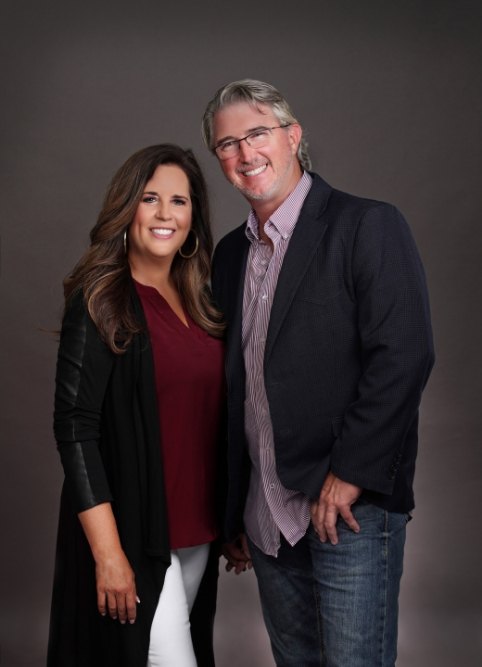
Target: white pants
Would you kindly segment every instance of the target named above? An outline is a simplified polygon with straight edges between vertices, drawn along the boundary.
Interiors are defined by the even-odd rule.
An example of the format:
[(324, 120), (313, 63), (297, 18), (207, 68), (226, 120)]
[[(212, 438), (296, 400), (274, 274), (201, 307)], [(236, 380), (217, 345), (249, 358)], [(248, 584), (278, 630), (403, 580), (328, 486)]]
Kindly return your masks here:
[(150, 640), (147, 667), (196, 667), (196, 661), (191, 640), (189, 616), (207, 563), (209, 552), (209, 543), (195, 547), (183, 548), (171, 551), (171, 564), (167, 570), (164, 584), (151, 627)]

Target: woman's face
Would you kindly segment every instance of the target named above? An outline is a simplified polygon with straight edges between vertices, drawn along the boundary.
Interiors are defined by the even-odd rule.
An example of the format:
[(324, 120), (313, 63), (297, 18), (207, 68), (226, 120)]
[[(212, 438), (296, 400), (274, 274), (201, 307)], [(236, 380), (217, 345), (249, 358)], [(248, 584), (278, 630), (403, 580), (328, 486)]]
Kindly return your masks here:
[(175, 255), (185, 242), (191, 228), (192, 216), (192, 205), (188, 178), (182, 169), (175, 165), (166, 164), (157, 167), (151, 179), (147, 182), (132, 223), (129, 228), (129, 259), (133, 260), (139, 264), (143, 262), (149, 263), (161, 261), (167, 261), (171, 263)]

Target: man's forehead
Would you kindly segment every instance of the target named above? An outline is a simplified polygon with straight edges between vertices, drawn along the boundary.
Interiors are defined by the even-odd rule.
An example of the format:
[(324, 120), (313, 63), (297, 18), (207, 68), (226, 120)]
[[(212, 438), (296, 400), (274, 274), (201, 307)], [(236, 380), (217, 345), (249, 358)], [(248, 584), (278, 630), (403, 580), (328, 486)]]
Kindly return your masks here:
[(240, 101), (232, 103), (221, 108), (214, 115), (214, 128), (216, 133), (221, 132), (229, 131), (230, 128), (239, 129), (248, 131), (253, 128), (271, 123), (271, 121), (276, 120), (272, 109), (269, 105), (245, 102)]

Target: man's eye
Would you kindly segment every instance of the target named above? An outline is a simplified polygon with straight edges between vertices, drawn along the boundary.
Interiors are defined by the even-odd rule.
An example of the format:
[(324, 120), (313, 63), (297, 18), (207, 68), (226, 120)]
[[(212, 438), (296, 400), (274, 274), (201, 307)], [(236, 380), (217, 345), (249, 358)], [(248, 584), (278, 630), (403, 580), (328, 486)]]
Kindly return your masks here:
[(231, 149), (237, 142), (233, 140), (231, 141), (227, 141), (222, 143), (219, 147), (221, 151), (226, 151)]
[(254, 132), (249, 135), (249, 139), (264, 139), (268, 133), (268, 131), (264, 129), (261, 129)]

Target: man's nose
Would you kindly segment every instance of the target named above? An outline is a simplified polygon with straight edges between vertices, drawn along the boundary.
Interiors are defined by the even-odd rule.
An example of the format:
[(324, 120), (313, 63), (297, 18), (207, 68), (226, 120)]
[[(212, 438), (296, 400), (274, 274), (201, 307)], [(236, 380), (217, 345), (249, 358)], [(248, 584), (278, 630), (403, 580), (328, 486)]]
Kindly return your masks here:
[(242, 139), (239, 143), (239, 155), (240, 159), (244, 162), (251, 162), (255, 150), (248, 144), (246, 139)]

